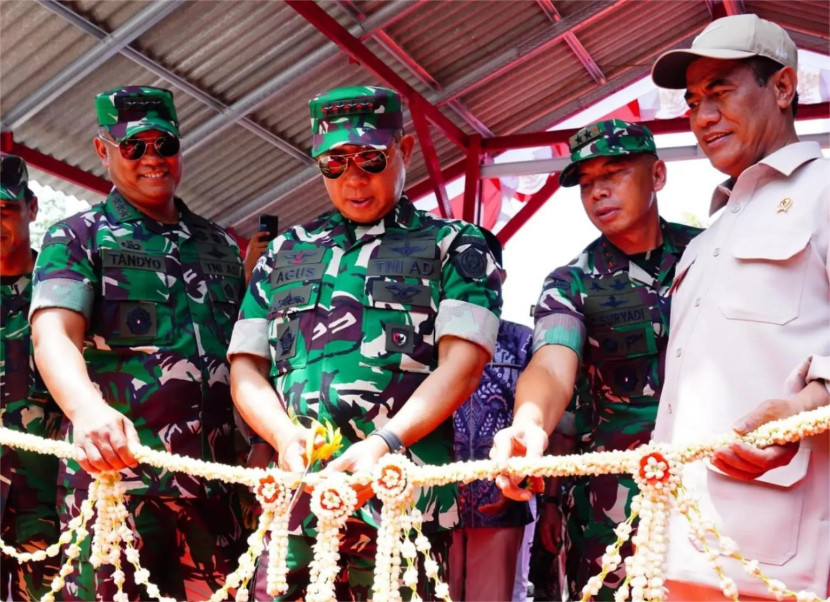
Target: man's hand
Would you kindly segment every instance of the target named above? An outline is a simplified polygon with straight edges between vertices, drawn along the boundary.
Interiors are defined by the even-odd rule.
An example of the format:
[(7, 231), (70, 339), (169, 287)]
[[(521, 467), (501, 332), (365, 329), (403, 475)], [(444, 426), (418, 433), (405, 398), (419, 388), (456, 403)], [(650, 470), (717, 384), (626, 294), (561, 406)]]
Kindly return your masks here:
[(244, 262), (244, 271), (246, 285), (249, 281), (256, 264), (263, 253), (267, 248), (269, 244), (268, 237), (270, 233), (266, 231), (261, 231), (254, 234), (249, 241)]
[[(762, 450), (741, 442), (737, 442), (716, 452), (711, 461), (714, 466), (732, 477), (743, 480), (752, 480), (772, 469), (788, 464), (796, 454), (799, 446), (798, 442), (782, 445), (772, 445)], [(802, 405), (793, 400), (773, 399), (764, 402), (738, 421), (732, 428), (740, 435), (745, 435), (766, 423), (793, 415), (801, 411)]]
[(140, 443), (138, 435), (132, 422), (122, 414), (103, 402), (100, 404), (81, 406), (73, 416), (73, 438), (75, 447), (80, 451), (78, 461), (82, 468), (91, 474), (103, 471), (114, 471), (136, 466), (137, 462), (130, 448), (135, 449)]
[[(351, 446), (339, 457), (328, 464), (321, 474), (329, 474), (337, 472), (344, 472), (348, 474), (356, 474), (361, 473), (371, 475), (375, 466), (380, 458), (389, 452), (388, 444), (379, 436), (368, 436), (367, 438)], [(363, 485), (353, 485), (358, 497), (357, 508), (361, 507), (367, 500), (373, 496), (374, 492), (370, 483)]]
[(284, 471), (298, 473), (304, 472), (307, 464), (306, 452), (309, 439), (315, 436), (314, 447), (315, 449), (325, 442), (323, 438), (317, 435), (310, 429), (294, 424), (293, 424), (290, 431), (286, 433), (279, 438), (277, 450), (279, 468)]
[(542, 457), (547, 447), (548, 437), (542, 428), (534, 424), (515, 425), (499, 431), (495, 436), (493, 446), (490, 452), (491, 459), (495, 461), (503, 473), (496, 478), (496, 483), (506, 497), (520, 501), (527, 501), (532, 497), (533, 493), (517, 485), (523, 480), (523, 476), (510, 476), (507, 472), (508, 460), (513, 457), (522, 457), (537, 458)]

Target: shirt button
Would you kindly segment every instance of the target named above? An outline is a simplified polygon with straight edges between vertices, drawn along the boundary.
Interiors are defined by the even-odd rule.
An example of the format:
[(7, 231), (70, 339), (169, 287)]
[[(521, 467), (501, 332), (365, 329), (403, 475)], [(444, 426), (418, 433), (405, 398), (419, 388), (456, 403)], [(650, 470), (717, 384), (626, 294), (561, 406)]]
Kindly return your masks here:
[(740, 212), (741, 209), (739, 205), (733, 205), (731, 208), (731, 212), (733, 213), (737, 213)]
[(682, 348), (677, 348), (675, 353), (676, 357), (680, 357), (682, 353)]
[(695, 308), (696, 307), (699, 307), (700, 303), (700, 299), (699, 297), (695, 299), (693, 304)]
[(720, 253), (720, 249), (719, 248), (715, 248), (713, 251), (713, 256), (718, 257)]

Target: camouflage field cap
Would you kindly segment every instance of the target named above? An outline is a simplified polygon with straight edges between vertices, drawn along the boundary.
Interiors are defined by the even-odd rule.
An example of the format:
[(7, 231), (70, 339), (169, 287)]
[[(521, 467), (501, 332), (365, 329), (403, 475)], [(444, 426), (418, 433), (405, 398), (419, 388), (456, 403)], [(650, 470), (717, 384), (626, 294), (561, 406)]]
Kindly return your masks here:
[(561, 172), (559, 180), (562, 187), (571, 187), (578, 184), (578, 163), (595, 157), (608, 156), (618, 156), (642, 153), (651, 153), (656, 155), (656, 147), (652, 133), (648, 128), (640, 124), (614, 119), (594, 123), (579, 130), (569, 140), (569, 148), (571, 152), (571, 163)]
[(19, 156), (7, 154), (0, 156), (0, 200), (21, 201), (25, 199), (28, 182), (28, 171), (24, 160)]
[(169, 90), (145, 86), (129, 86), (112, 89), (98, 94), (95, 99), (95, 105), (98, 124), (106, 129), (115, 140), (119, 142), (142, 131), (157, 130), (179, 137), (179, 125), (172, 94)]
[(401, 97), (397, 92), (387, 88), (363, 86), (354, 86), (335, 89), (319, 95), (309, 101), (312, 132), (313, 136), (311, 154), (314, 158), (331, 149), (346, 145), (358, 145), (384, 149), (390, 146), (395, 135), (403, 129), (403, 121)]

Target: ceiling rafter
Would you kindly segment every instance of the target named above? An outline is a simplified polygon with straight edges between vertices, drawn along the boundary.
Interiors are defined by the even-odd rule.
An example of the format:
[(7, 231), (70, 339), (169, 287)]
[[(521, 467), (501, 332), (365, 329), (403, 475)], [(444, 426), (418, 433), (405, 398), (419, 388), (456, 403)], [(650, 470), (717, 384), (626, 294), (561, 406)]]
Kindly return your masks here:
[(513, 48), (494, 57), (449, 85), (436, 98), (427, 98), (432, 102), (440, 106), (488, 83), (498, 76), (512, 69), (540, 53), (545, 51), (561, 41), (569, 32), (589, 25), (619, 6), (624, 0), (612, 0), (600, 2), (580, 3), (573, 13), (565, 17), (549, 29), (519, 43)]
[[(126, 46), (119, 50), (120, 54), (138, 64), (157, 76), (180, 89), (209, 107), (220, 113), (228, 106), (207, 92), (191, 83), (145, 55), (131, 46)], [(239, 125), (291, 156), (306, 164), (312, 164), (312, 160), (305, 151), (295, 146), (266, 128), (246, 117), (239, 120)], [(56, 0), (36, 0), (39, 4), (87, 33), (100, 39), (107, 37), (108, 33), (96, 24)]]
[[(599, 66), (574, 33), (570, 31), (564, 35), (564, 40), (574, 53), (585, 69), (597, 83), (602, 84), (606, 83), (607, 79)], [(535, 0), (549, 20), (553, 23), (557, 23), (561, 21), (562, 17), (552, 0)]]
[(725, 8), (727, 16), (732, 16), (737, 15), (744, 14), (746, 11), (743, 0), (723, 0), (723, 4)]
[(396, 72), (373, 53), (356, 37), (316, 3), (302, 0), (283, 0), (314, 27), (335, 43), (339, 48), (386, 84), (395, 89), (411, 103), (416, 100), (427, 118), (451, 141), (460, 148), (467, 149), (467, 134)]
[(116, 54), (122, 49), (173, 12), (185, 0), (167, 0), (152, 3), (129, 19), (123, 25), (101, 40), (42, 86), (24, 99), (21, 103), (9, 110), (3, 120), (3, 128), (14, 131), (55, 99)]
[[(443, 90), (436, 95), (427, 95), (427, 100), (436, 104), (444, 104), (490, 80), (497, 75), (515, 67), (519, 63), (549, 48), (562, 39), (565, 34), (576, 28), (586, 26), (600, 18), (619, 5), (624, 0), (613, 0), (602, 2), (586, 4), (554, 25), (542, 35), (531, 38), (510, 51), (496, 56)], [(257, 212), (270, 210), (301, 186), (317, 176), (316, 170), (309, 169), (302, 172), (308, 176), (304, 181), (298, 175), (290, 180), (294, 185), (289, 187), (286, 180), (235, 210), (228, 218), (230, 225), (237, 226), (247, 220)], [(377, 12), (368, 19), (377, 18)]]
[[(434, 77), (415, 59), (404, 50), (386, 31), (381, 29), (373, 31), (370, 35), (382, 48), (397, 60), (415, 77), (435, 93), (441, 92), (442, 87)], [(493, 132), (459, 101), (449, 101), (448, 106), (473, 129), (484, 136), (493, 136)], [(360, 9), (353, 0), (336, 0), (338, 4), (358, 22), (363, 22), (368, 17)]]
[(646, 55), (639, 57), (643, 64), (624, 66), (610, 74), (606, 84), (594, 86), (591, 90), (582, 90), (577, 94), (571, 95), (571, 100), (542, 116), (517, 126), (516, 133), (535, 132), (546, 130), (608, 96), (649, 74), (653, 63), (660, 54), (675, 48), (687, 47), (690, 42), (706, 25), (700, 24), (683, 32), (668, 42), (652, 50)]
[(711, 19), (714, 20), (719, 18), (741, 14), (744, 14), (746, 11), (743, 0), (704, 0)]
[[(287, 181), (282, 182), (236, 210), (229, 218), (229, 224), (235, 227), (248, 220), (257, 212), (272, 210), (285, 198), (289, 197), (298, 188), (304, 185), (317, 176), (316, 170), (309, 169), (302, 172), (308, 175), (304, 181), (299, 176), (291, 179), (294, 184), (289, 186)], [(577, 13), (570, 15), (554, 25), (555, 33), (541, 41), (538, 37), (532, 40), (527, 52), (534, 54), (551, 45), (560, 39), (571, 29), (595, 21), (620, 2), (607, 2), (600, 5), (595, 4), (588, 6)], [(626, 68), (605, 84), (596, 86), (590, 94), (590, 99), (580, 97), (565, 106), (568, 115), (584, 108), (605, 95), (609, 94), (641, 77), (644, 73)], [(511, 68), (518, 62), (525, 59), (524, 54), (516, 60), (515, 53), (509, 52), (498, 56), (484, 65), (489, 68), (494, 68), (501, 72), (507, 68)], [(520, 131), (536, 131), (547, 129), (552, 124), (565, 118), (561, 116), (553, 121), (547, 115), (544, 119), (546, 125), (542, 126), (537, 120), (535, 130), (524, 127)], [(469, 75), (462, 78), (463, 86), (471, 89), (478, 86), (473, 82), (467, 83)], [(690, 35), (685, 33), (683, 37), (671, 44), (678, 45), (688, 40)], [(451, 93), (452, 87), (448, 87), (443, 94)], [(505, 60), (506, 55), (512, 56), (514, 60)], [(695, 34), (704, 26), (700, 26), (691, 35)], [(486, 73), (481, 76), (490, 79)], [(480, 72), (482, 67), (473, 72)]]
[[(183, 138), (184, 151), (185, 155), (202, 146), (249, 114), (267, 103), (291, 84), (294, 79), (327, 61), (342, 56), (339, 49), (335, 43), (327, 43), (322, 46), (273, 78), (265, 82), (214, 117), (203, 123)], [(360, 36), (387, 26), (406, 15), (417, 6), (416, 2), (409, 0), (400, 0), (388, 4), (366, 19), (363, 23), (352, 26), (348, 31), (353, 35)]]

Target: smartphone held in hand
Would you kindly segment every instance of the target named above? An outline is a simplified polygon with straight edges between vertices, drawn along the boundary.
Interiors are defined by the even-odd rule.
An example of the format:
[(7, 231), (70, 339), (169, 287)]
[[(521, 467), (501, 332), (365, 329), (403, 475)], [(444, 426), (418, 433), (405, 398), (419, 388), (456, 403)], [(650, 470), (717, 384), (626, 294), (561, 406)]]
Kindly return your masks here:
[(259, 217), (258, 231), (260, 232), (267, 231), (269, 234), (267, 238), (268, 241), (272, 240), (277, 236), (278, 230), (278, 216), (264, 214)]

